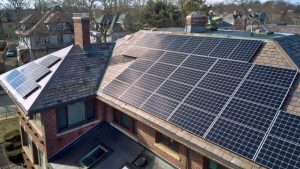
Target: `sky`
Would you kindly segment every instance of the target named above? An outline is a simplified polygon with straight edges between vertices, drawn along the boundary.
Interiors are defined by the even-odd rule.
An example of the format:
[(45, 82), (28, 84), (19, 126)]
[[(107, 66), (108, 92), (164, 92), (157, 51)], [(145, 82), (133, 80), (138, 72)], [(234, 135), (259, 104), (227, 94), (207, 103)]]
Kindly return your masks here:
[[(211, 3), (224, 2), (225, 1), (225, 2), (229, 0), (205, 0), (207, 1), (205, 2)], [(300, 0), (284, 0), (291, 3), (296, 3), (300, 4)], [(269, 1), (267, 0), (259, 0), (262, 2)]]

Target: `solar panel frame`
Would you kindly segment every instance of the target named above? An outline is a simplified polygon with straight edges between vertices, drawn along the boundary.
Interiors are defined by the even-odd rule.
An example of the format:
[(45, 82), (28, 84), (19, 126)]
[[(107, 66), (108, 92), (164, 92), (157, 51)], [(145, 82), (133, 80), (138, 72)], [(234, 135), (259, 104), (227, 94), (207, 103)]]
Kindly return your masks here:
[(203, 136), (205, 132), (209, 127), (215, 118), (216, 116), (212, 114), (193, 108), (187, 105), (181, 104), (179, 108), (169, 117), (168, 121), (179, 127), (180, 127), (198, 136), (203, 137)]
[(15, 69), (13, 70), (9, 73), (6, 75), (4, 79), (7, 81), (5, 82), (9, 82), (8, 83), (20, 75), (21, 75), (21, 72)]
[(162, 63), (155, 63), (146, 73), (150, 74), (164, 78), (167, 78), (176, 68), (176, 66), (166, 64)]
[(21, 70), (20, 68), (20, 72), (21, 72), (25, 75), (29, 75), (39, 67), (40, 67), (40, 65), (34, 62), (30, 62), (30, 63), (24, 65), (24, 66)]
[(245, 157), (249, 159), (253, 158), (259, 146), (262, 141), (265, 134), (257, 131), (245, 126), (238, 124), (232, 122), (222, 118), (218, 118), (218, 119), (208, 133), (205, 138), (206, 139), (212, 142), (233, 152)]
[(263, 105), (279, 109), (281, 107), (282, 103), (284, 100), (288, 91), (288, 89), (269, 85), (250, 81), (244, 81), (240, 88), (239, 89), (236, 93), (234, 97), (239, 98), (257, 103)]
[(118, 97), (121, 96), (130, 86), (130, 84), (127, 84), (127, 83), (116, 80), (112, 80), (103, 90), (103, 92), (116, 98), (120, 98)]
[(203, 42), (193, 51), (193, 55), (194, 54), (206, 56), (210, 56), (210, 54), (218, 45), (223, 39), (222, 38), (208, 37), (206, 38), (205, 38)]
[(147, 90), (153, 92), (163, 83), (165, 79), (155, 76), (149, 74), (145, 74), (137, 80), (134, 85)]
[(211, 52), (209, 55), (210, 56), (220, 58), (228, 58), (235, 49), (240, 42), (240, 39), (223, 39)]
[(179, 52), (187, 53), (189, 54), (193, 52), (197, 46), (201, 44), (205, 39), (205, 37), (203, 37), (191, 36), (189, 40), (178, 49)]
[(204, 76), (205, 72), (203, 71), (196, 70), (184, 68), (183, 67), (179, 67), (169, 78), (169, 79), (180, 82), (191, 85), (195, 86), (197, 82)]
[(187, 54), (178, 53), (172, 52), (167, 52), (157, 61), (164, 63), (176, 65), (180, 65), (188, 56)]
[(132, 86), (124, 93), (120, 96), (120, 99), (136, 107), (140, 107), (143, 103), (151, 94), (151, 93), (140, 88), (133, 86)]
[(231, 76), (231, 77), (244, 78), (244, 77), (253, 65), (251, 63), (247, 63), (234, 61), (219, 59), (217, 62), (210, 71), (210, 72), (224, 75)]
[(157, 93), (161, 95), (163, 95), (178, 101), (181, 102), (184, 98), (189, 92), (192, 88), (191, 86), (186, 85), (172, 81), (168, 80), (161, 85), (156, 92)]
[(245, 61), (249, 62), (257, 52), (258, 51), (260, 47), (263, 43), (262, 41), (254, 40), (247, 40), (243, 39), (238, 45), (234, 51), (228, 58), (228, 59), (237, 60)]
[(215, 63), (216, 59), (214, 58), (200, 56), (194, 55), (190, 55), (182, 64), (181, 66), (183, 67), (195, 69), (199, 70), (206, 71)]
[(176, 51), (180, 49), (182, 45), (183, 45), (192, 37), (188, 36), (177, 36), (177, 38), (165, 48), (165, 50), (172, 51)]
[(176, 35), (167, 35), (166, 37), (162, 39), (159, 43), (158, 49), (164, 49), (174, 41), (178, 36)]
[(16, 90), (16, 92), (17, 92), (25, 99), (28, 95), (34, 91), (39, 87), (37, 83), (29, 79), (28, 79), (22, 83)]
[(125, 70), (120, 74), (116, 77), (117, 80), (128, 83), (129, 84), (133, 84), (138, 78), (142, 76), (143, 73), (141, 72), (130, 69), (127, 69)]
[(48, 75), (51, 71), (49, 69), (42, 66), (38, 66), (37, 68), (28, 75), (28, 78), (30, 78), (36, 82), (40, 81), (41, 79)]
[(46, 68), (50, 68), (51, 67), (61, 60), (61, 58), (54, 55), (48, 55), (50, 56), (46, 56), (46, 58), (45, 58), (39, 62), (39, 64), (46, 67)]
[(154, 62), (149, 60), (143, 59), (137, 59), (136, 61), (131, 64), (128, 68), (135, 70), (137, 70), (143, 72), (144, 72), (150, 68), (154, 63)]
[(143, 58), (146, 59), (154, 61), (156, 61), (161, 57), (164, 55), (165, 51), (152, 49), (148, 49), (144, 52), (146, 53), (143, 53)]

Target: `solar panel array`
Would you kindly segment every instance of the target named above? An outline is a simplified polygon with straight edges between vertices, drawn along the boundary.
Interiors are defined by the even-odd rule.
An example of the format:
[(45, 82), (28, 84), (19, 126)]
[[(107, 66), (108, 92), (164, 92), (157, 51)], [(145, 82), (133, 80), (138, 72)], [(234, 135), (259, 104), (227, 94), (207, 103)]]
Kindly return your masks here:
[(6, 75), (5, 80), (19, 95), (25, 99), (26, 98), (32, 93), (36, 90), (37, 90), (39, 86), (37, 82), (38, 82), (46, 76), (51, 72), (49, 68), (60, 60), (60, 58), (56, 56), (52, 55), (50, 55), (44, 59), (40, 62), (39, 63), (31, 62), (25, 65), (20, 69), (16, 69), (12, 71)]
[(135, 57), (143, 57), (145, 52), (150, 49), (163, 50), (181, 53), (198, 55), (207, 56), (218, 58), (224, 58), (232, 60), (250, 61), (251, 59), (259, 49), (263, 42), (255, 40), (233, 39), (224, 38), (208, 37), (187, 36), (159, 34), (157, 33), (145, 33), (144, 37), (140, 38), (128, 51), (126, 51), (125, 55)]
[[(188, 131), (202, 138), (212, 142), (224, 148), (268, 167), (278, 166), (282, 168), (292, 168), (300, 165), (300, 161), (296, 155), (299, 150), (299, 116), (285, 117), (287, 113), (280, 112), (279, 110), (297, 74), (295, 70), (276, 68), (220, 58), (175, 52), (162, 50), (160, 54), (152, 49), (148, 49), (148, 56), (155, 55), (155, 59), (151, 57), (140, 56), (137, 60), (107, 86), (102, 90), (104, 92)], [(170, 43), (176, 45), (188, 41), (186, 37), (166, 35), (162, 37), (158, 36), (153, 45), (147, 39), (143, 38), (143, 43), (136, 43), (143, 46), (151, 45), (157, 47), (160, 40), (175, 38), (179, 41), (174, 40)], [(292, 159), (286, 164), (278, 164), (283, 153), (277, 153), (287, 147), (291, 149)], [(292, 124), (286, 125), (288, 118), (296, 118)], [(174, 49), (164, 41), (164, 49)], [(223, 39), (219, 39), (214, 44), (222, 44)], [(275, 149), (270, 148), (271, 143), (278, 145)], [(243, 42), (239, 41), (235, 50), (239, 50), (239, 45)], [(284, 142), (285, 147), (279, 145)], [(296, 126), (296, 129), (290, 126)]]

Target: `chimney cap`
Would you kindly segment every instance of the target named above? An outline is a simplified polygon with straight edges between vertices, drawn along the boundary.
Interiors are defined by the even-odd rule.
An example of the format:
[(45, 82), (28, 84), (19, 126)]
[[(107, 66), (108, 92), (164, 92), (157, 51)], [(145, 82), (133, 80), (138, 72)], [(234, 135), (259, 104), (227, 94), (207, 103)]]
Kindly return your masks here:
[(85, 19), (89, 20), (89, 14), (87, 13), (73, 13), (73, 19)]

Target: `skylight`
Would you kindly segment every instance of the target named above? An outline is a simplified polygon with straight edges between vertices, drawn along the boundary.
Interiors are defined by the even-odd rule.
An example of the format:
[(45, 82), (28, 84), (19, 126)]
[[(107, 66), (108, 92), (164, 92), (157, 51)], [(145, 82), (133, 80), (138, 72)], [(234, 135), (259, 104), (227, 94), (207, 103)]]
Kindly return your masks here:
[(98, 146), (95, 148), (90, 152), (83, 157), (80, 161), (81, 165), (87, 168), (92, 166), (94, 164), (99, 160), (103, 158), (104, 157), (108, 154), (108, 150), (107, 150), (101, 146)]

